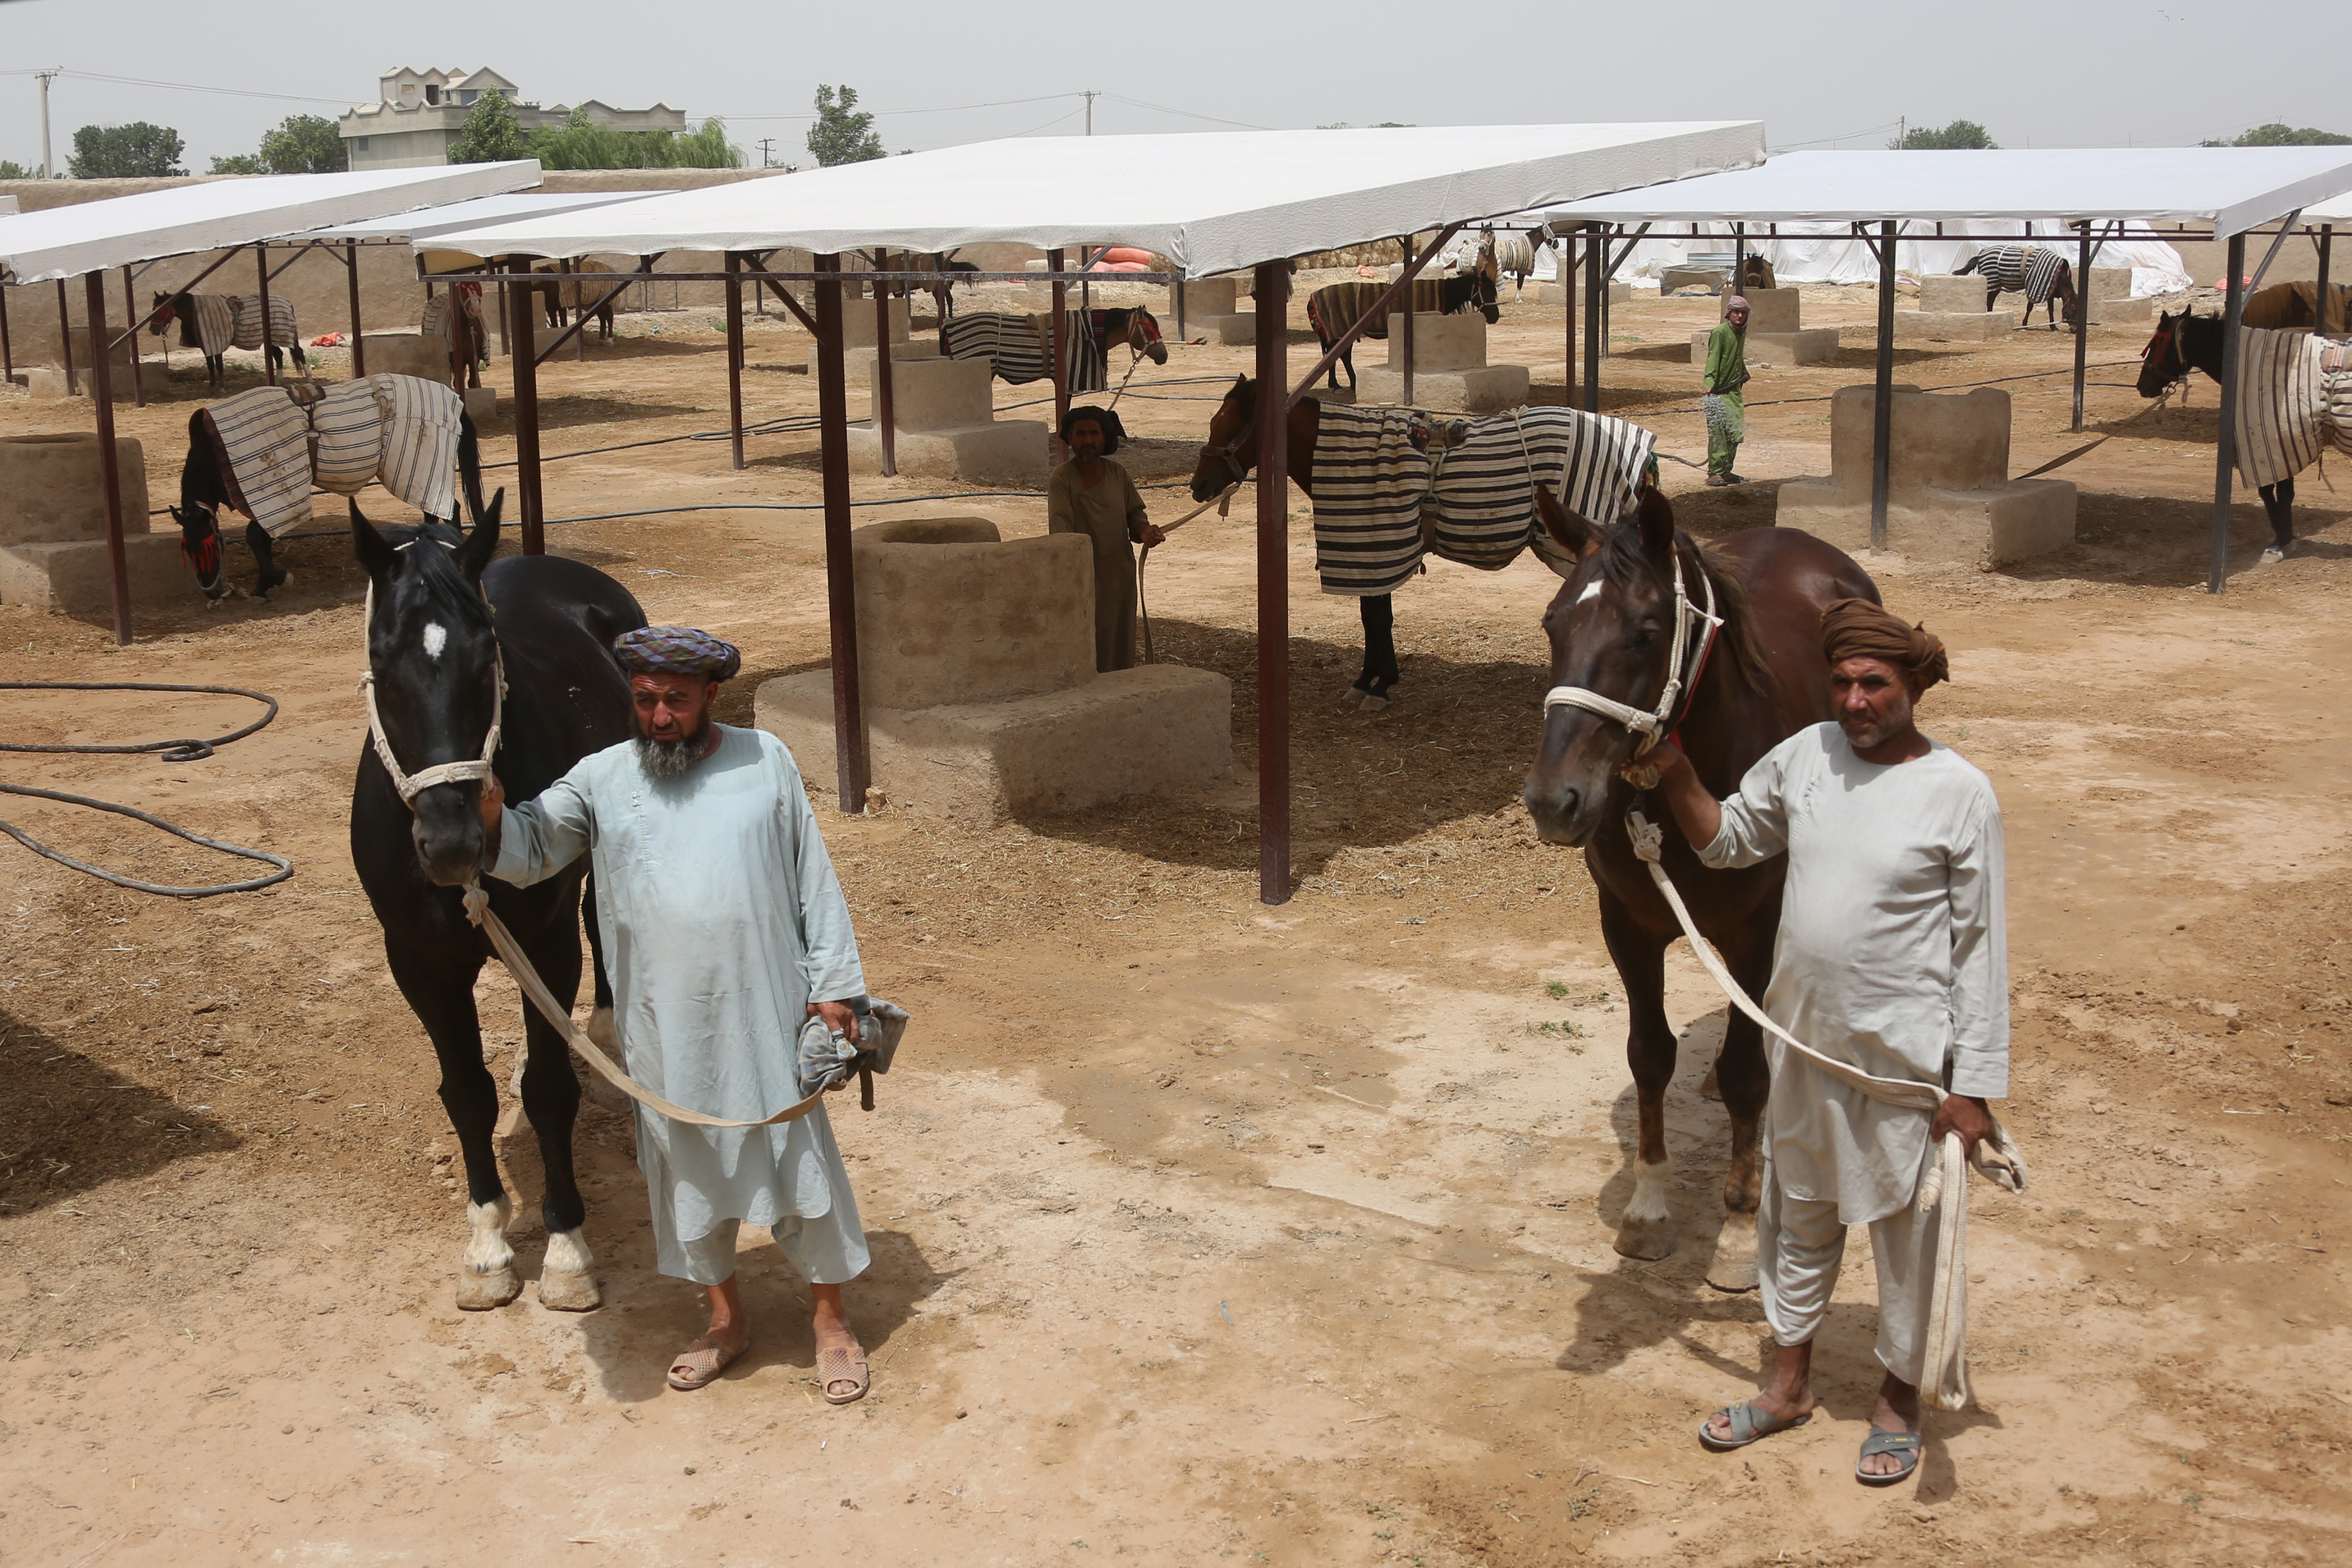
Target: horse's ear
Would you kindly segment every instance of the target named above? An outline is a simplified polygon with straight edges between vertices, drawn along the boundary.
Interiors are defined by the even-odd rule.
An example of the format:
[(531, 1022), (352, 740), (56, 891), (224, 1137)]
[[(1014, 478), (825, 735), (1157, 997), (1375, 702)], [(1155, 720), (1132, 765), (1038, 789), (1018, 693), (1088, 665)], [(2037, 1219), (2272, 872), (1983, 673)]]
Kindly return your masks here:
[(1567, 508), (1547, 487), (1538, 485), (1535, 489), (1537, 509), (1545, 530), (1563, 549), (1581, 559), (1599, 547), (1599, 532), (1589, 520)]
[(1640, 530), (1643, 552), (1653, 560), (1662, 563), (1671, 560), (1675, 545), (1675, 525), (1673, 508), (1662, 490), (1646, 483), (1637, 494), (1635, 521)]
[(476, 523), (456, 553), (456, 563), (467, 577), (478, 579), (495, 554), (499, 531), (504, 491), (502, 486), (493, 496), (489, 503), (477, 513)]
[(355, 555), (360, 563), (372, 578), (383, 578), (390, 573), (394, 560), (394, 550), (353, 502), (350, 510)]

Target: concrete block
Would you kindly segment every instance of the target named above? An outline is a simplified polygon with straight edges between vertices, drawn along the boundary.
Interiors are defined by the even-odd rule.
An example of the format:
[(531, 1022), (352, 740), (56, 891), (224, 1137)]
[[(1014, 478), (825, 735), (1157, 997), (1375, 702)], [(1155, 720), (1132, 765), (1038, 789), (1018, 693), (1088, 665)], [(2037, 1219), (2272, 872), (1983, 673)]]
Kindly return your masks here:
[(1752, 340), (1756, 335), (1795, 333), (1801, 330), (1801, 290), (1790, 288), (1755, 290), (1743, 295), (1751, 304), (1748, 332)]
[[(1567, 295), (1563, 285), (1555, 282), (1538, 285), (1537, 301), (1540, 306), (1560, 308), (1565, 305)], [(1612, 305), (1630, 302), (1635, 293), (1631, 282), (1612, 281), (1608, 286), (1608, 299)], [(1580, 285), (1577, 296), (1580, 309), (1584, 301)]]
[[(945, 431), (988, 424), (993, 419), (992, 371), (986, 360), (950, 360), (934, 355), (927, 358), (903, 359), (893, 355), (892, 407), (894, 428), (903, 432)], [(873, 394), (873, 357), (869, 349), (866, 378), (869, 399)]]
[[(874, 346), (876, 340), (877, 320), (872, 300), (866, 300), (854, 305), (845, 300), (842, 318), (844, 348)], [(907, 342), (908, 335), (908, 300), (900, 296), (888, 301), (889, 322), (888, 338), (894, 343)]]
[[(111, 605), (110, 552), (105, 540), (0, 544), (0, 604), (71, 614), (103, 612)], [(199, 599), (194, 579), (179, 551), (180, 533), (176, 528), (164, 532), (127, 532), (125, 542), (127, 574), (133, 604), (153, 605), (184, 596), (193, 602)]]
[(447, 382), (451, 375), (450, 351), (446, 339), (412, 332), (364, 333), (362, 342), (367, 373), (404, 374), (436, 382)]
[[(1187, 337), (1205, 339), (1211, 344), (1235, 346), (1255, 344), (1256, 318), (1254, 312), (1206, 315), (1196, 313), (1188, 309), (1184, 325)], [(1163, 330), (1171, 333), (1174, 331), (1174, 319), (1171, 315), (1163, 321)]]
[[(854, 385), (869, 378), (877, 355), (875, 348), (869, 345), (845, 348), (843, 355), (845, 384)], [(891, 352), (894, 365), (912, 360), (936, 360), (941, 357), (935, 335), (893, 344)], [(808, 374), (813, 377), (819, 374), (819, 351), (812, 345), (807, 357)]]
[[(1189, 279), (1181, 285), (1188, 321), (1197, 318), (1235, 314), (1239, 310), (1239, 279), (1231, 276)], [(1167, 304), (1163, 314), (1171, 320), (1176, 312), (1177, 284), (1167, 287)]]
[(478, 426), (484, 425), (497, 416), (499, 405), (498, 391), (491, 385), (464, 388), (461, 395), (464, 411)]
[(1965, 275), (1930, 274), (1921, 278), (1918, 310), (1925, 312), (1980, 313), (1984, 311), (1987, 286), (1983, 277), (1972, 273)]
[[(1003, 701), (902, 709), (866, 707), (867, 746), (874, 781), (891, 808), (988, 826), (1017, 817), (1075, 811), (1172, 785), (1192, 786), (1227, 777), (1232, 768), (1230, 681), (1214, 672), (1155, 664), (1097, 676), (1077, 687)], [(806, 779), (822, 790), (836, 778), (831, 671), (822, 669), (765, 681), (755, 695), (755, 722), (788, 745)]]
[[(1416, 313), (1412, 318), (1415, 372), (1468, 371), (1483, 367), (1486, 364), (1486, 321), (1474, 310), (1447, 315)], [(1402, 366), (1404, 322), (1400, 316), (1391, 316), (1388, 326), (1387, 363), (1391, 367)]]
[(2094, 302), (2108, 300), (2127, 300), (2131, 298), (2134, 281), (2132, 268), (2128, 267), (2102, 267), (2095, 264), (2090, 269), (2086, 297)]
[[(900, 475), (971, 482), (1040, 487), (1052, 470), (1046, 420), (1005, 420), (958, 428), (917, 432), (900, 431), (895, 437), (894, 453)], [(871, 420), (848, 426), (849, 457), (852, 473), (877, 475), (882, 470), (880, 440)]]
[(1896, 342), (1996, 342), (2016, 330), (2017, 318), (2005, 310), (1959, 312), (1897, 310), (1894, 315)]
[[(65, 433), (0, 437), (0, 546), (105, 539), (107, 528), (100, 441), (95, 433)], [(117, 438), (117, 475), (126, 533), (145, 533), (150, 502), (142, 442), (132, 437)]]
[[(13, 362), (21, 367), (43, 366), (63, 370), (62, 346), (56, 331), (26, 332), (20, 325), (12, 341)], [(71, 354), (78, 376), (85, 384), (94, 363), (91, 335), (87, 326), (71, 329)], [(116, 390), (126, 398), (129, 395), (132, 344), (125, 343), (113, 348), (110, 361)], [(142, 350), (152, 344), (156, 353), (149, 357), (159, 357), (163, 341), (142, 337), (140, 346)]]
[[(1745, 357), (1750, 364), (1792, 366), (1833, 362), (1841, 341), (1839, 328), (1805, 329), (1782, 332), (1760, 332), (1751, 328), (1745, 337)], [(1692, 334), (1692, 363), (1704, 365), (1711, 331)]]
[(1044, 534), (1003, 541), (994, 523), (969, 516), (893, 520), (856, 528), (851, 534), (862, 692), (868, 705), (893, 710), (1005, 700), (1077, 686), (1094, 679), (1092, 546), (1079, 534)]
[[(1487, 414), (1527, 404), (1531, 378), (1528, 367), (1507, 364), (1484, 366), (1464, 371), (1423, 371), (1416, 366), (1412, 406), (1433, 411)], [(1402, 372), (1387, 366), (1364, 366), (1359, 372), (1355, 400), (1359, 405), (1394, 404), (1402, 402)]]
[(2090, 300), (2090, 321), (2095, 325), (2121, 325), (2151, 324), (2154, 319), (2153, 300), (2148, 298), (2110, 297)]

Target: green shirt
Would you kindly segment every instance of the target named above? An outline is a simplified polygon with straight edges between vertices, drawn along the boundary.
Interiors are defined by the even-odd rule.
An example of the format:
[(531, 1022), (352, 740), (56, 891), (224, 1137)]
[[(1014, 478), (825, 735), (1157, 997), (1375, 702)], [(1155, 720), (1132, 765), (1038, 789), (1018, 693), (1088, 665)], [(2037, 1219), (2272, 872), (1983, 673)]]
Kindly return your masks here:
[(1703, 388), (1709, 393), (1736, 395), (1748, 378), (1744, 359), (1744, 334), (1727, 321), (1719, 321), (1710, 335), (1703, 377)]

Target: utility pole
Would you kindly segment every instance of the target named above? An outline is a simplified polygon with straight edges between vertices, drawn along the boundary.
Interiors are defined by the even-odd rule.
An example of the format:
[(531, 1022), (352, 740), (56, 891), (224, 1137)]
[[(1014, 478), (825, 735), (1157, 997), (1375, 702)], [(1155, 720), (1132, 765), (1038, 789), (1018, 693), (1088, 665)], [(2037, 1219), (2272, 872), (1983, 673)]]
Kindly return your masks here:
[(1098, 92), (1095, 90), (1085, 90), (1083, 94), (1086, 102), (1085, 134), (1090, 137), (1093, 132), (1093, 121), (1092, 111), (1093, 102)]
[(51, 79), (61, 73), (62, 67), (37, 69), (34, 73), (38, 80), (42, 130), (42, 179), (55, 178), (52, 151), (49, 110), (49, 91)]
[[(773, 138), (761, 138), (758, 143), (762, 154), (762, 170), (772, 167), (771, 153)], [(764, 292), (760, 297), (764, 300)]]

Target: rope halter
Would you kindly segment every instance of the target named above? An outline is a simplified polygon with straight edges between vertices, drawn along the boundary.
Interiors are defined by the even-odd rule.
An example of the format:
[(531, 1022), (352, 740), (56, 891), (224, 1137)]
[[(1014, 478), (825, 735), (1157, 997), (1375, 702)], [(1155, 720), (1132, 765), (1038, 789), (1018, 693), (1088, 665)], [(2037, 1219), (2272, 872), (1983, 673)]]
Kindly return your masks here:
[[(1640, 737), (1633, 756), (1644, 756), (1676, 721), (1676, 710), (1686, 689), (1694, 687), (1723, 621), (1717, 614), (1712, 582), (1702, 570), (1698, 574), (1706, 597), (1703, 609), (1689, 599), (1680, 548), (1675, 549), (1674, 562), (1674, 631), (1664, 686), (1654, 710), (1643, 710), (1584, 688), (1556, 685), (1545, 697), (1546, 717), (1557, 707), (1576, 707), (1617, 722)], [(1696, 640), (1690, 636), (1694, 626), (1705, 628)]]
[[(372, 744), (377, 756), (406, 806), (414, 812), (415, 797), (425, 790), (440, 784), (488, 779), (502, 739), (503, 704), (507, 690), (502, 651), (493, 638), (496, 679), (492, 716), (479, 758), (430, 765), (413, 773), (405, 773), (395, 758), (381, 719), (375, 694), (376, 677), (372, 668), (359, 681), (356, 689), (364, 699)], [(371, 579), (367, 594), (365, 624), (373, 629), (373, 583)], [(422, 541), (412, 541), (395, 549), (407, 550)], [(436, 541), (443, 548), (454, 551), (457, 546)]]

